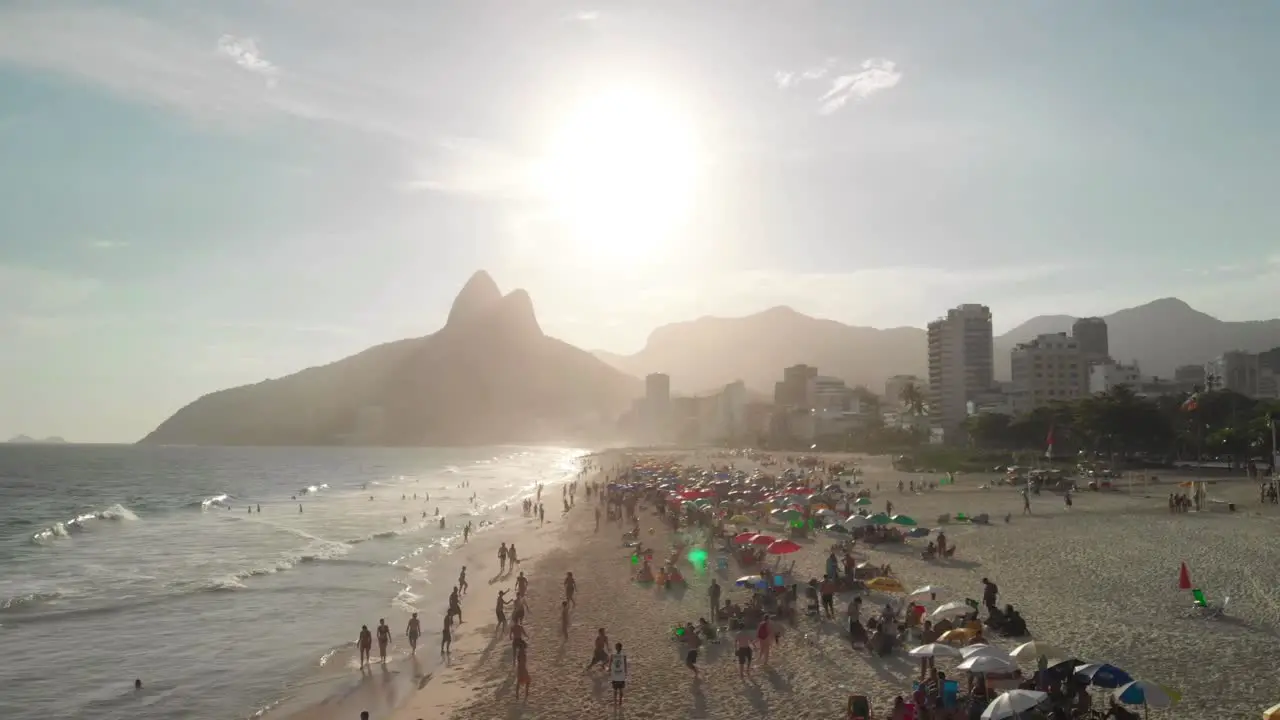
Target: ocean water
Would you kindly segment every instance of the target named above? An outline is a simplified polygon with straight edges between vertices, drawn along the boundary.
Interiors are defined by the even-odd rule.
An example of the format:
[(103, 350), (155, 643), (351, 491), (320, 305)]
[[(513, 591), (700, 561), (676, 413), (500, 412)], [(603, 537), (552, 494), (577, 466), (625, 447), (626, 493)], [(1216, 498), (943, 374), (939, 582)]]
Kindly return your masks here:
[[(472, 542), (520, 517), (520, 501), (540, 482), (551, 485), (575, 478), (583, 451), (568, 448), (502, 447), (459, 449), (327, 449), (0, 445), (0, 716), (10, 720), (61, 718), (123, 719), (272, 717), (331, 695), (356, 668), (353, 643), (361, 624), (375, 625), (382, 616), (400, 638), (410, 611), (423, 610), (427, 657), (445, 599), (458, 574), (454, 556), (467, 520), (478, 527)], [(132, 691), (135, 677), (144, 680), (143, 692)], [(439, 529), (436, 508), (446, 519), (446, 529)]]

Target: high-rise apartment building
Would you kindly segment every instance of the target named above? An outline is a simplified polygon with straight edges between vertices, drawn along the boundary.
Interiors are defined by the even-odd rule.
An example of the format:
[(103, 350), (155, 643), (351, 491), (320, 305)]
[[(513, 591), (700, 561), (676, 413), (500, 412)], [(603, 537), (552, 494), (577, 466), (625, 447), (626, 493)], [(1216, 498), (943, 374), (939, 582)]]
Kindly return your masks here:
[(807, 409), (811, 408), (812, 398), (811, 399), (812, 382), (817, 378), (817, 368), (803, 364), (799, 364), (784, 369), (782, 381), (775, 384), (775, 405), (779, 407), (803, 408)]
[(1259, 393), (1259, 355), (1239, 350), (1226, 352), (1205, 364), (1205, 383), (1213, 390), (1229, 390), (1250, 397), (1257, 397)]
[(653, 373), (646, 376), (645, 381), (645, 397), (644, 402), (646, 425), (653, 439), (666, 439), (671, 432), (673, 415), (671, 406), (670, 379), (668, 375), (661, 373)]
[(1088, 363), (1077, 338), (1061, 333), (1039, 335), (1030, 342), (1017, 345), (1011, 352), (1012, 380), (1012, 405), (1015, 412), (1020, 414), (1057, 401), (1071, 402), (1089, 394), (1089, 380)]
[(928, 393), (931, 421), (934, 427), (942, 430), (944, 442), (960, 442), (964, 437), (960, 427), (968, 415), (968, 403), (988, 393), (994, 387), (992, 315), (987, 305), (966, 304), (948, 311), (947, 315), (932, 322), (928, 325), (929, 382)]
[(1105, 362), (1109, 357), (1109, 340), (1107, 323), (1101, 318), (1095, 317), (1079, 318), (1073, 323), (1071, 335), (1078, 343), (1080, 351), (1088, 363), (1094, 363)]

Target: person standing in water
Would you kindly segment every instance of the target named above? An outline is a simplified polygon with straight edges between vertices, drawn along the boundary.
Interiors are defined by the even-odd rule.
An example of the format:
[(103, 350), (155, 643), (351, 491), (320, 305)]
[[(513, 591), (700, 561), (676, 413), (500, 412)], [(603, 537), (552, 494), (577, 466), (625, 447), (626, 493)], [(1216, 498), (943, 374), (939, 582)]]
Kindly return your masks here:
[(372, 644), (372, 635), (366, 625), (362, 625), (362, 628), (359, 634), (358, 641), (358, 645), (360, 657), (360, 669), (369, 664)]
[(441, 658), (448, 658), (451, 652), (451, 644), (452, 618), (451, 614), (446, 614), (442, 627), (442, 636), (440, 648), (440, 652)]
[(468, 587), (466, 576), (466, 566), (463, 566), (458, 579), (458, 588), (460, 594), (466, 594)]
[(503, 542), (498, 550), (498, 558), (500, 562), (500, 575), (506, 574), (506, 567), (508, 555), (507, 543)]
[(389, 628), (386, 624), (385, 619), (380, 619), (377, 631), (377, 638), (380, 652), (381, 662), (385, 665), (387, 647), (391, 639), (391, 633)]
[(421, 632), (420, 623), (418, 615), (415, 611), (408, 622), (406, 633), (411, 647), (411, 654), (416, 654), (416, 644)]

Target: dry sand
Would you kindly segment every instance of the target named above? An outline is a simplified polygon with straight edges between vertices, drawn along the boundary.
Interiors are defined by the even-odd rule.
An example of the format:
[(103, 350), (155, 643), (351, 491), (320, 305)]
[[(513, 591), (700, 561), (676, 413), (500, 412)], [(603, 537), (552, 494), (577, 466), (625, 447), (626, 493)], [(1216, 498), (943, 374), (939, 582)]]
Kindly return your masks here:
[[(928, 526), (942, 513), (990, 513), (995, 523), (984, 527), (952, 525), (947, 532), (960, 551), (954, 561), (942, 565), (919, 560), (918, 547), (869, 551), (873, 562), (890, 563), (908, 588), (929, 583), (949, 588), (943, 599), (981, 598), (980, 577), (989, 577), (1001, 587), (1000, 601), (1020, 608), (1033, 634), (1081, 657), (1116, 664), (1136, 677), (1166, 684), (1183, 692), (1183, 703), (1158, 717), (1253, 718), (1280, 698), (1273, 658), (1280, 625), (1280, 593), (1275, 580), (1280, 561), (1276, 510), (1258, 508), (1256, 486), (1245, 483), (1216, 485), (1209, 495), (1242, 502), (1240, 513), (1168, 514), (1165, 501), (1171, 484), (1150, 486), (1150, 497), (1082, 492), (1069, 512), (1055, 494), (1033, 497), (1033, 516), (1021, 516), (1021, 501), (1011, 488), (978, 490), (985, 477), (965, 476), (953, 487), (922, 494), (897, 494), (897, 480), (920, 477), (891, 471), (885, 458), (860, 458), (878, 508), (886, 501)], [(408, 703), (389, 716), (398, 720), (493, 720), (497, 718), (595, 718), (611, 716), (609, 683), (602, 672), (584, 672), (597, 627), (624, 644), (631, 666), (624, 716), (631, 719), (781, 717), (829, 720), (844, 717), (845, 696), (854, 691), (870, 696), (876, 714), (886, 710), (895, 695), (908, 693), (917, 668), (906, 658), (873, 659), (852, 649), (836, 624), (803, 619), (785, 634), (768, 668), (758, 667), (751, 681), (740, 681), (729, 645), (704, 645), (701, 681), (694, 681), (667, 629), (674, 623), (707, 615), (707, 577), (692, 576), (683, 597), (634, 585), (619, 525), (607, 524), (593, 534), (591, 508), (580, 496), (578, 506), (555, 531), (543, 531), (537, 561), (523, 566), (531, 581), (530, 651), (531, 698), (515, 702), (509, 640), (495, 636), (491, 611), (497, 586), (476, 582), (465, 606), (471, 618), (455, 645), (452, 668), (430, 679)], [(1214, 599), (1232, 595), (1227, 619), (1209, 621), (1189, 614), (1189, 596), (1175, 587), (1181, 561), (1188, 563), (1194, 581)], [(558, 612), (564, 575), (571, 570), (579, 580), (579, 596), (568, 641), (560, 638)], [(820, 538), (795, 555), (797, 580), (820, 575), (829, 541)], [(741, 570), (733, 564), (720, 578), (728, 597), (742, 597), (746, 591), (728, 589)], [(641, 525), (658, 529), (645, 543), (661, 548), (669, 537), (656, 520)]]

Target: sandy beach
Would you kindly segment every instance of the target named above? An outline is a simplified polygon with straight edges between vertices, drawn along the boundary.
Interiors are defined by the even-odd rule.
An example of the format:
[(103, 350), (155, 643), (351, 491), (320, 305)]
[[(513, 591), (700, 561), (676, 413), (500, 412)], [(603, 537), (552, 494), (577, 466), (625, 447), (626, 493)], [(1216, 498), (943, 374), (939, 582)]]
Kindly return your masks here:
[[(857, 458), (878, 510), (886, 499), (927, 526), (943, 513), (991, 513), (993, 525), (952, 525), (946, 530), (959, 551), (952, 562), (921, 561), (918, 544), (868, 550), (873, 563), (890, 563), (905, 586), (944, 585), (943, 600), (981, 597), (980, 578), (989, 577), (1001, 587), (1000, 604), (1013, 603), (1023, 614), (1035, 639), (1047, 641), (1081, 658), (1111, 663), (1138, 677), (1180, 690), (1184, 700), (1170, 711), (1151, 711), (1156, 718), (1253, 717), (1280, 699), (1271, 666), (1280, 622), (1280, 595), (1272, 579), (1280, 558), (1276, 510), (1258, 506), (1256, 486), (1243, 481), (1214, 485), (1209, 496), (1241, 503), (1237, 513), (1169, 514), (1165, 501), (1174, 483), (1148, 486), (1146, 494), (1080, 492), (1069, 511), (1057, 495), (1032, 496), (1032, 515), (1022, 515), (1021, 498), (1010, 488), (978, 489), (992, 477), (962, 476), (954, 486), (919, 494), (897, 492), (897, 481), (922, 477), (891, 471), (887, 458)], [(597, 628), (605, 628), (611, 642), (622, 642), (632, 667), (623, 716), (637, 719), (761, 717), (775, 715), (816, 720), (842, 717), (849, 693), (867, 694), (878, 718), (898, 695), (908, 695), (917, 665), (902, 655), (877, 659), (851, 649), (842, 623), (803, 618), (785, 632), (768, 667), (757, 667), (751, 680), (740, 681), (729, 644), (705, 645), (696, 681), (668, 631), (673, 624), (707, 616), (709, 576), (690, 574), (687, 592), (662, 591), (632, 583), (630, 553), (620, 542), (621, 526), (605, 523), (594, 533), (592, 507), (579, 493), (577, 508), (547, 527), (520, 537), (530, 588), (530, 699), (515, 701), (510, 641), (494, 631), (492, 608), (495, 593), (510, 581), (485, 582), (497, 568), (478, 568), (465, 606), (470, 618), (456, 638), (450, 666), (419, 682), (422, 687), (395, 710), (373, 716), (400, 720), (491, 720), (495, 718), (591, 718), (611, 716), (609, 684), (603, 672), (585, 672)], [(1228, 617), (1213, 621), (1191, 615), (1188, 594), (1176, 588), (1180, 562), (1187, 562), (1195, 583), (1215, 601), (1231, 595)], [(819, 536), (795, 555), (797, 582), (820, 576), (830, 541)], [(573, 572), (580, 587), (568, 639), (561, 638), (558, 618), (564, 573)], [(669, 532), (651, 515), (642, 520), (646, 545), (665, 547)], [(728, 597), (743, 600), (748, 593), (731, 585), (743, 571), (731, 562), (729, 570), (717, 573)], [(707, 457), (689, 457), (689, 461), (706, 466)]]

